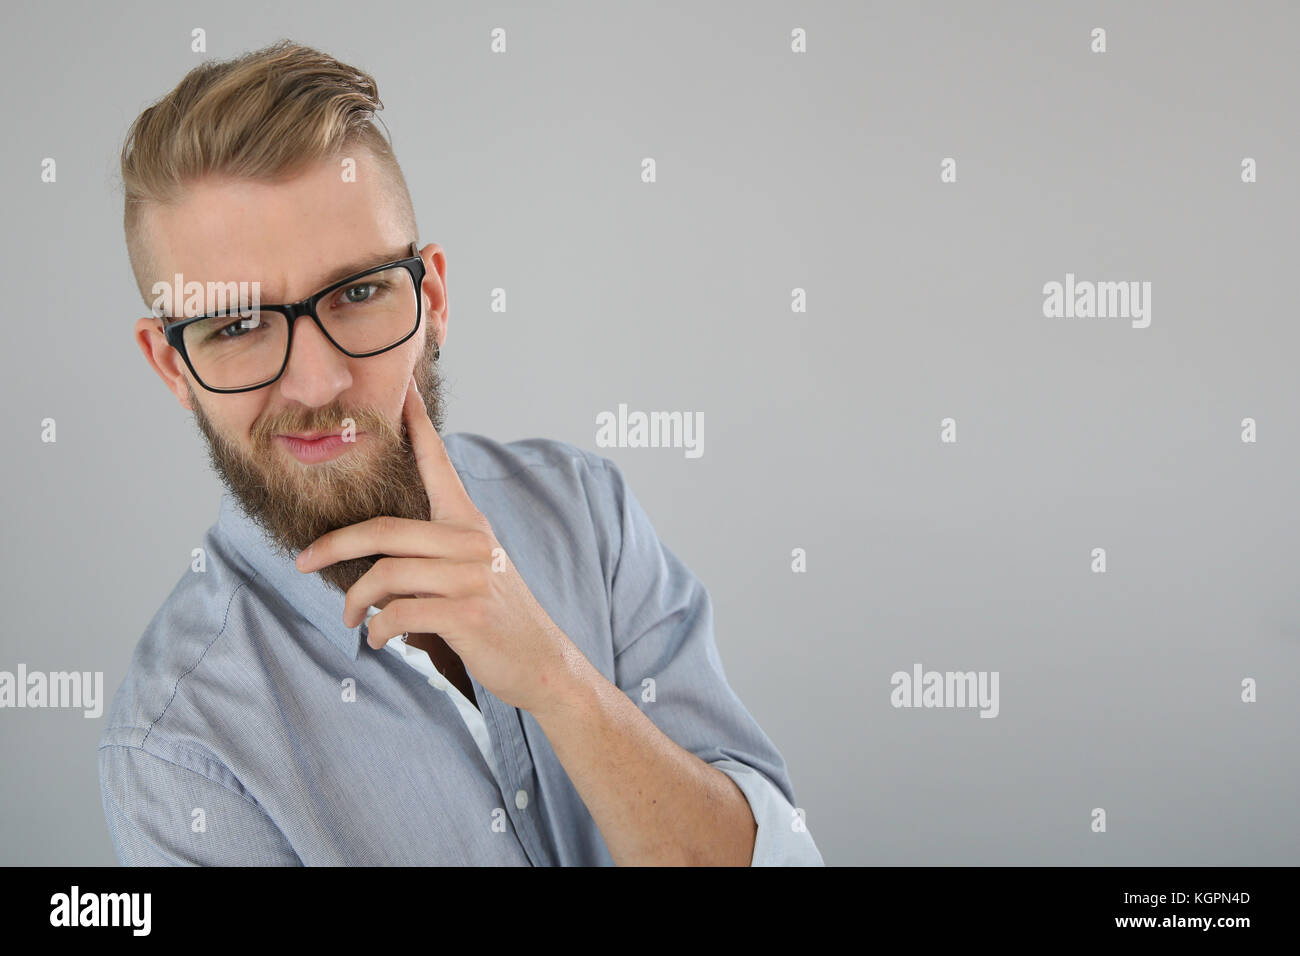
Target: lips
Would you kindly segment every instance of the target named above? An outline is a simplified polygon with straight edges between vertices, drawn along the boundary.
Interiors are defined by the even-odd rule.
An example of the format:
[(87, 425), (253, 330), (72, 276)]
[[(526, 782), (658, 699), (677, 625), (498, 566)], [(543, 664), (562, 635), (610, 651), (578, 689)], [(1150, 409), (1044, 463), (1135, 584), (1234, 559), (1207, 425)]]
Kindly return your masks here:
[(283, 437), (294, 438), (303, 441), (314, 441), (324, 437), (338, 437), (342, 435), (342, 431), (326, 432), (300, 433), (282, 433)]
[(276, 442), (305, 465), (327, 461), (345, 453), (355, 447), (362, 435), (359, 431), (353, 440), (344, 440), (342, 433), (334, 432), (304, 433), (309, 437), (281, 433), (276, 435)]

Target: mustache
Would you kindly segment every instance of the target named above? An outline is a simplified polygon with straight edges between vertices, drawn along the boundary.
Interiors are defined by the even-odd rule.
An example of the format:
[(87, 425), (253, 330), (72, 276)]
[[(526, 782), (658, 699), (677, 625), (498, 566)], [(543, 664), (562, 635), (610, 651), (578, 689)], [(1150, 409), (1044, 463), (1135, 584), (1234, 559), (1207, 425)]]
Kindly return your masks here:
[(401, 444), (405, 438), (405, 424), (391, 422), (379, 409), (372, 406), (363, 406), (349, 410), (335, 407), (319, 409), (300, 408), (283, 412), (257, 422), (251, 431), (250, 438), (256, 449), (268, 449), (274, 436), (281, 433), (336, 432), (350, 427), (357, 433), (365, 432), (385, 440), (390, 444)]

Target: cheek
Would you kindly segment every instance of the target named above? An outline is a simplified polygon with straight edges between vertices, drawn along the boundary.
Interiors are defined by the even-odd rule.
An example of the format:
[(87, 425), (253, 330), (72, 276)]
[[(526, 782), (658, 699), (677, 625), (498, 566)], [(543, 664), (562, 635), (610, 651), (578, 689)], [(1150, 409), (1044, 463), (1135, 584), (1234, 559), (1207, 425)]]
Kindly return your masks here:
[(224, 396), (220, 408), (209, 417), (225, 435), (235, 440), (243, 447), (251, 446), (251, 434), (266, 406), (265, 399), (250, 400), (241, 395)]
[[(383, 402), (385, 410), (391, 420), (401, 420), (407, 389), (414, 370), (424, 351), (423, 326), (422, 331), (397, 349), (392, 350), (392, 361), (385, 364), (383, 372), (385, 383)], [(378, 358), (389, 358), (388, 354)]]

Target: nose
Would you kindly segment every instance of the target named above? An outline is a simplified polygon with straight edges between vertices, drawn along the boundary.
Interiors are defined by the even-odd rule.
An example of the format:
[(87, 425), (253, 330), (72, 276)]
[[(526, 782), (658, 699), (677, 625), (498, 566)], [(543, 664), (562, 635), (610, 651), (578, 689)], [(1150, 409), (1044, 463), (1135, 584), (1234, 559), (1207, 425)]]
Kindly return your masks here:
[(352, 384), (348, 363), (349, 359), (330, 342), (308, 314), (294, 317), (295, 323), (287, 366), (278, 383), (280, 391), (285, 397), (311, 407), (327, 405)]

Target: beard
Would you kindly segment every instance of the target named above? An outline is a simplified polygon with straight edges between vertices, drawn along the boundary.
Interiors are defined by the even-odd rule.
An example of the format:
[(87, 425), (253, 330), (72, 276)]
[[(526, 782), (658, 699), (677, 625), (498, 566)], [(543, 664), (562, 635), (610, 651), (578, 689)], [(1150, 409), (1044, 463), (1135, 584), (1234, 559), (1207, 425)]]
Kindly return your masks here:
[[(430, 506), (403, 420), (393, 424), (374, 406), (309, 408), (299, 406), (258, 421), (251, 432), (251, 453), (228, 440), (212, 426), (188, 383), (197, 427), (206, 438), (211, 465), (247, 514), (291, 559), (325, 533), (382, 515), (419, 520), (430, 519)], [(345, 418), (352, 418), (361, 445), (327, 462), (303, 465), (275, 446), (275, 434), (342, 430)], [(433, 426), (441, 433), (443, 422), (442, 381), (436, 366), (436, 338), (430, 333), (428, 344), (415, 369), (416, 383)], [(383, 555), (371, 555), (342, 561), (318, 570), (322, 578), (344, 593)]]

